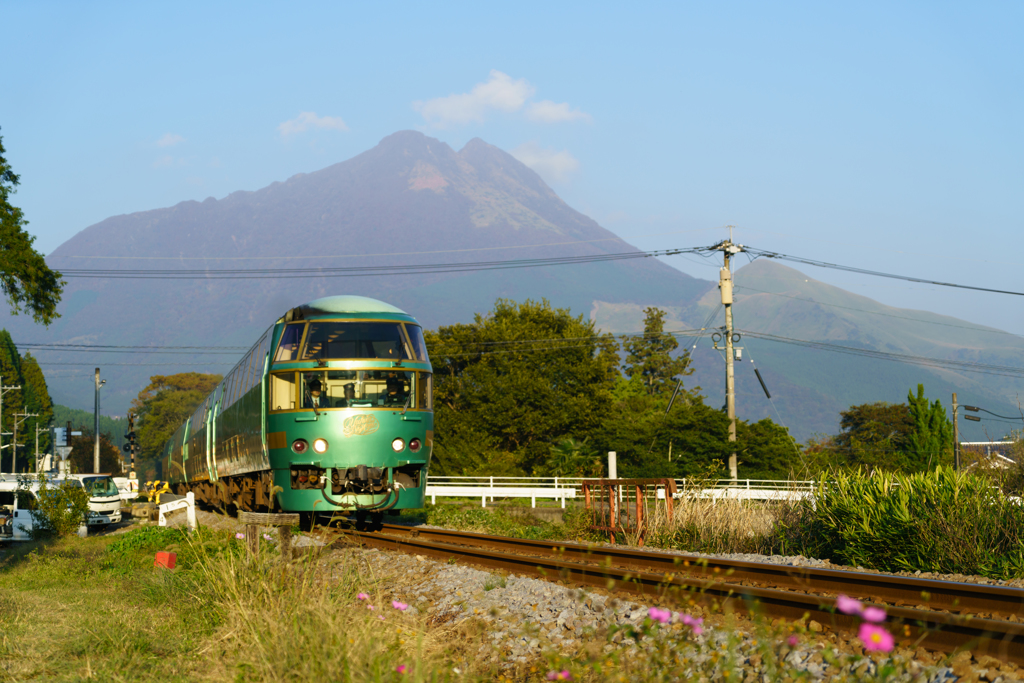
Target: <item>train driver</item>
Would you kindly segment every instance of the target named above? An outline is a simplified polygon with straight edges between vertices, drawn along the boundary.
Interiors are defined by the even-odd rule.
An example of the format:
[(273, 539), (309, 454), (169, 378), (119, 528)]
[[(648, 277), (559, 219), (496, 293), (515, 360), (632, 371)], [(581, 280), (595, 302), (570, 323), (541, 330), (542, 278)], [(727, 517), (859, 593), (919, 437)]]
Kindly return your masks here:
[(404, 383), (402, 379), (391, 372), (386, 382), (386, 388), (385, 405), (403, 405), (406, 399), (406, 393)]
[(304, 401), (304, 408), (323, 408), (330, 407), (328, 399), (322, 395), (322, 382), (318, 379), (314, 379), (308, 383), (308, 391)]
[(354, 384), (350, 383), (344, 386), (344, 398), (338, 402), (337, 407), (350, 407), (355, 400), (355, 388)]

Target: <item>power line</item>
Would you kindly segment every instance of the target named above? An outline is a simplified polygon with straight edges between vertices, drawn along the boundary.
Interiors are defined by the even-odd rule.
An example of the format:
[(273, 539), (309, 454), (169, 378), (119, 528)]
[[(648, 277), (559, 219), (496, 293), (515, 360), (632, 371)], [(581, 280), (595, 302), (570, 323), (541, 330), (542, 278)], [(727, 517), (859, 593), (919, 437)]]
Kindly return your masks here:
[(390, 265), (351, 267), (274, 268), (246, 269), (186, 269), (158, 270), (66, 269), (61, 272), (64, 277), (79, 278), (131, 279), (268, 279), (291, 278), (299, 275), (321, 277), (364, 277), (384, 275), (417, 275), (437, 273), (469, 272), (580, 264), (675, 255), (685, 253), (699, 253), (703, 248), (671, 249), (529, 259), (433, 264)]
[(880, 277), (903, 280), (912, 282), (985, 292), (1024, 296), (1024, 292), (1020, 292), (952, 283), (909, 276), (888, 273), (855, 267), (836, 264), (795, 256), (748, 247), (744, 247), (744, 251), (757, 257), (763, 257), (789, 261), (818, 267), (827, 268)]

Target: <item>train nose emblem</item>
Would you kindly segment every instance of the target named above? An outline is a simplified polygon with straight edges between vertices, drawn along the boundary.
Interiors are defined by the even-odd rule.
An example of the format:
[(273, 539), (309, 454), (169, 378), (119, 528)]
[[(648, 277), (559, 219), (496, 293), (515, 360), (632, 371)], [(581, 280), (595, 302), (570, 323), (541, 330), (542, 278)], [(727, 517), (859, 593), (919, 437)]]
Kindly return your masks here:
[(353, 436), (363, 436), (375, 433), (379, 429), (380, 425), (376, 417), (367, 414), (348, 417), (344, 420), (342, 426), (342, 432), (344, 437)]

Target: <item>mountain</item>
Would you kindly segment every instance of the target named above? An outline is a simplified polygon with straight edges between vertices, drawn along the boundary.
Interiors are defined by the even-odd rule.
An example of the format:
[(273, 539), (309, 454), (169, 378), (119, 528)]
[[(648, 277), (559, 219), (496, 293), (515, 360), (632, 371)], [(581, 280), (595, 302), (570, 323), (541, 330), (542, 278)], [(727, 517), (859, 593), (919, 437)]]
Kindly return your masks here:
[[(749, 420), (767, 417), (786, 425), (800, 442), (816, 433), (833, 434), (839, 430), (838, 413), (851, 405), (873, 401), (906, 402), (908, 390), (922, 382), (930, 399), (940, 399), (948, 411), (952, 392), (957, 392), (960, 404), (977, 405), (1005, 416), (1021, 416), (1017, 398), (1024, 388), (1021, 378), (907, 364), (802, 346), (745, 335), (737, 345), (743, 347), (743, 362), (736, 365), (738, 415)], [(767, 259), (759, 259), (735, 271), (734, 322), (735, 329), (787, 338), (922, 357), (1024, 367), (1024, 339), (1016, 335), (926, 311), (898, 309), (821, 282), (801, 272)], [(689, 386), (700, 386), (710, 405), (724, 405), (724, 356), (712, 348), (710, 333), (698, 342), (693, 357), (694, 374), (686, 381)], [(693, 302), (670, 307), (666, 330), (699, 329), (719, 306), (720, 294), (715, 287)], [(642, 305), (597, 301), (592, 315), (602, 329), (625, 332), (639, 329), (643, 320)], [(999, 422), (985, 415), (983, 423), (959, 422), (963, 440), (997, 440), (1021, 423)], [(757, 365), (773, 397), (769, 403), (754, 374), (751, 360)], [(720, 309), (709, 326), (723, 326), (724, 317)], [(696, 339), (681, 339), (681, 346), (692, 347)]]
[[(457, 263), (610, 254), (636, 249), (564, 203), (537, 174), (505, 152), (476, 138), (458, 152), (442, 142), (408, 130), (384, 138), (377, 146), (349, 160), (251, 192), (235, 192), (222, 199), (183, 202), (172, 207), (111, 217), (81, 231), (49, 255), (51, 265), (64, 271), (83, 270), (255, 269), (352, 267), (340, 275), (359, 276), (358, 268), (400, 264)], [(22, 316), (1, 321), (17, 341), (85, 344), (246, 347), (289, 307), (326, 295), (347, 293), (371, 296), (404, 308), (428, 327), (473, 319), (473, 313), (489, 311), (497, 298), (545, 298), (578, 314), (589, 314), (595, 301), (671, 305), (694, 299), (713, 286), (650, 258), (543, 268), (325, 278), (303, 273), (265, 279), (116, 279), (69, 277), (58, 321), (46, 330)], [(55, 403), (91, 409), (93, 398), (91, 375), (94, 364), (104, 368), (103, 413), (122, 413), (152, 375), (187, 371), (224, 372), (242, 351), (199, 354), (189, 350), (156, 354), (126, 353), (112, 349), (110, 354), (39, 351)]]

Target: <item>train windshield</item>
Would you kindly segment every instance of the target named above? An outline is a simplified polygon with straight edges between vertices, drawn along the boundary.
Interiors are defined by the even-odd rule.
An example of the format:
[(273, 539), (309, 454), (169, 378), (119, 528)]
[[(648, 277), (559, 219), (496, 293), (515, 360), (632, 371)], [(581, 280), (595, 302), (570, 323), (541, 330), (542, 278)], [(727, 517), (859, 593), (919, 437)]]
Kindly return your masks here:
[(367, 322), (314, 321), (309, 324), (304, 347), (300, 359), (305, 360), (330, 359), (371, 359), (404, 360), (413, 359), (412, 350), (403, 332), (401, 323)]
[(420, 410), (432, 410), (431, 374), (420, 371), (404, 371), (392, 369), (375, 369), (371, 370), (309, 370), (271, 373), (271, 411), (344, 409), (349, 408), (382, 408)]

